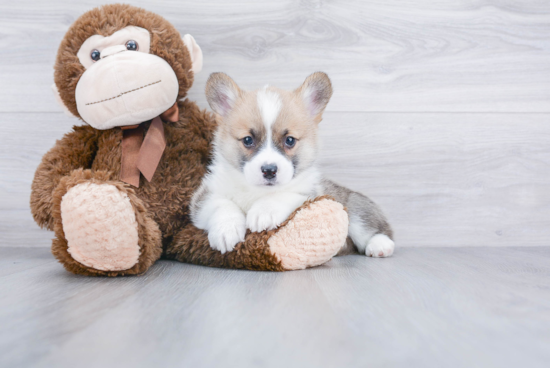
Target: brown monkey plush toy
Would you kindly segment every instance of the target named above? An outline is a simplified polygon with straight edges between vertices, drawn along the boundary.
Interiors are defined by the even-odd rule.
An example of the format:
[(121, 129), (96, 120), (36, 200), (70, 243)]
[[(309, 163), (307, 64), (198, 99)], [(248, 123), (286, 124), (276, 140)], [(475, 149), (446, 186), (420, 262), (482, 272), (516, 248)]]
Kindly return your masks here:
[(189, 203), (205, 172), (210, 159), (212, 137), (216, 126), (215, 116), (198, 108), (196, 104), (184, 98), (202, 64), (202, 52), (191, 35), (182, 38), (176, 29), (162, 17), (139, 8), (119, 4), (100, 7), (85, 13), (70, 27), (59, 48), (55, 66), (55, 89), (59, 102), (72, 114), (86, 123), (67, 134), (43, 157), (32, 184), (31, 209), (37, 224), (55, 232), (51, 251), (67, 270), (77, 274), (110, 276), (142, 274), (160, 257), (207, 266), (279, 271), (310, 267), (329, 261), (344, 244), (347, 236), (348, 217), (342, 205), (328, 198), (321, 197), (306, 203), (298, 209), (277, 229), (260, 233), (248, 233), (244, 242), (237, 245), (233, 251), (224, 254), (210, 248), (206, 234), (192, 225), (189, 216)]

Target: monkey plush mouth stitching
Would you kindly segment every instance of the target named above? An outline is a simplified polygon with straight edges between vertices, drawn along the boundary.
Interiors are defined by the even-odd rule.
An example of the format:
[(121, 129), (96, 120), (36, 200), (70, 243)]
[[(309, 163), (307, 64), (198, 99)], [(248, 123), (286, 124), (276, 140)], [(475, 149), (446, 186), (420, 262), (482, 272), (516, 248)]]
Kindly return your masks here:
[(150, 83), (146, 85), (127, 91), (123, 92), (120, 94), (116, 96), (106, 99), (90, 103), (87, 103), (86, 106), (96, 104), (114, 99), (122, 96), (122, 95), (130, 93), (144, 88), (152, 85), (157, 84), (161, 82), (161, 80), (158, 80), (158, 81)]

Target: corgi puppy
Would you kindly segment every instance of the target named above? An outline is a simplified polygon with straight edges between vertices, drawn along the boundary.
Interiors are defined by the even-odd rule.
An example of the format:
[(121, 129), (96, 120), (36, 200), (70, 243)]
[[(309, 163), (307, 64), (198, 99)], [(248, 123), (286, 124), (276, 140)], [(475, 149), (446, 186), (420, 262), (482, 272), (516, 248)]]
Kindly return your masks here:
[(275, 228), (308, 199), (327, 194), (333, 197), (347, 208), (350, 222), (348, 240), (339, 254), (348, 253), (353, 249), (371, 257), (386, 257), (392, 255), (394, 247), (390, 225), (377, 205), (366, 197), (323, 178), (316, 164), (318, 153), (318, 125), (322, 118), (322, 114), (332, 94), (331, 82), (325, 73), (318, 72), (309, 76), (299, 89), (287, 91), (268, 86), (252, 92), (242, 91), (230, 77), (222, 73), (213, 73), (207, 81), (206, 94), (209, 105), (218, 116), (219, 124), (215, 133), (213, 159), (207, 174), (191, 201), (191, 219), (195, 226), (208, 232), (208, 237), (211, 247), (224, 253), (233, 250), (236, 244), (244, 240), (247, 229), (256, 232)]

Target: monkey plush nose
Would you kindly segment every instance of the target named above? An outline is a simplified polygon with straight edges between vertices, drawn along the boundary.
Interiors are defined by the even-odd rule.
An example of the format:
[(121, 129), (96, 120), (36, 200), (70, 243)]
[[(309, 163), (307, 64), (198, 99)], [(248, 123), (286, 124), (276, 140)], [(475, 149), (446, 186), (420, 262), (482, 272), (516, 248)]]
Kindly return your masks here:
[(272, 179), (276, 176), (277, 170), (277, 166), (274, 164), (266, 164), (261, 167), (261, 170), (265, 179)]
[(109, 47), (108, 47), (102, 50), (100, 54), (101, 59), (105, 58), (112, 55), (116, 54), (123, 51), (127, 51), (127, 49), (125, 45), (117, 45)]

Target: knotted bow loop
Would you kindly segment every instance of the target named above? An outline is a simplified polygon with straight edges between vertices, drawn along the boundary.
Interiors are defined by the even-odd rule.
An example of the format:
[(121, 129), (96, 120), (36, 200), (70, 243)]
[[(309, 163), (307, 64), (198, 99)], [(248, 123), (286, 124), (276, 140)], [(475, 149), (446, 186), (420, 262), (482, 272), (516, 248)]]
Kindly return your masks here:
[(179, 111), (177, 103), (168, 110), (152, 121), (145, 137), (143, 137), (144, 128), (142, 124), (130, 126), (121, 127), (123, 132), (122, 145), (121, 170), (120, 179), (125, 182), (139, 188), (140, 171), (150, 183), (157, 168), (166, 146), (166, 141), (164, 131), (163, 121), (178, 122)]
[(141, 145), (143, 141), (143, 126), (138, 125), (136, 126), (130, 126), (122, 127), (123, 138), (122, 139), (122, 149), (121, 164), (120, 179), (125, 182), (136, 187), (139, 187), (140, 172), (137, 166), (137, 162)]

